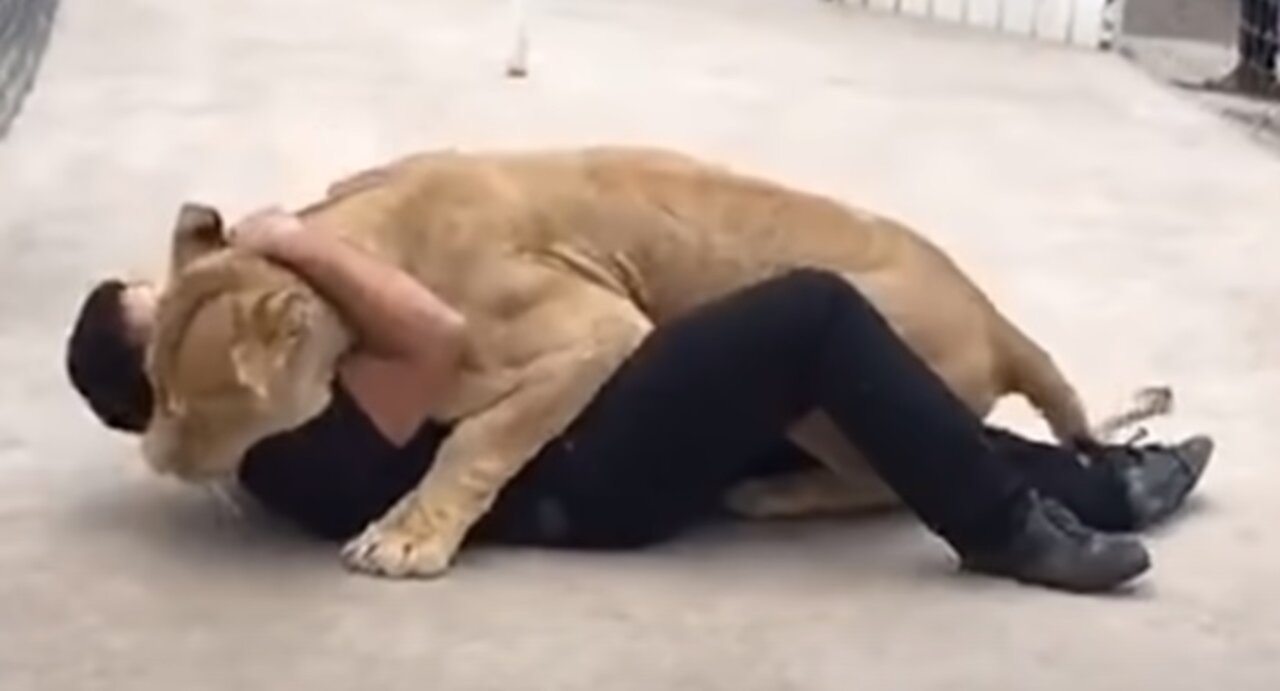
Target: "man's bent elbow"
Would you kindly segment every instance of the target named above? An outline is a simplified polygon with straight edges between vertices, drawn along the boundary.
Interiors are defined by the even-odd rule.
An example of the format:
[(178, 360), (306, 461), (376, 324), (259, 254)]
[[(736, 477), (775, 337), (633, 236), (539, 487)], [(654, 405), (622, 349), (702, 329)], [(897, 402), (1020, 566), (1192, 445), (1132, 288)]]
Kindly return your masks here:
[(460, 313), (452, 312), (441, 321), (439, 336), (442, 351), (450, 361), (460, 361), (466, 348), (468, 332), (468, 324), (466, 318)]
[(468, 328), (466, 319), (462, 314), (452, 310), (442, 311), (433, 311), (429, 318), (430, 327), (423, 330), (415, 349), (417, 357), (433, 369), (458, 368), (466, 349)]

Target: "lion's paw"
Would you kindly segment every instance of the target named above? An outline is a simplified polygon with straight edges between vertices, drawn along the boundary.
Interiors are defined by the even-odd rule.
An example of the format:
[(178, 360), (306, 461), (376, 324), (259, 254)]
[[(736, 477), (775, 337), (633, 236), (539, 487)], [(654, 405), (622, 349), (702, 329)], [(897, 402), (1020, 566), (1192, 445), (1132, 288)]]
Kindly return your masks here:
[(342, 551), (343, 562), (348, 568), (361, 573), (393, 578), (433, 577), (442, 575), (450, 566), (455, 550), (444, 541), (433, 535), (423, 535), (375, 523), (345, 545)]

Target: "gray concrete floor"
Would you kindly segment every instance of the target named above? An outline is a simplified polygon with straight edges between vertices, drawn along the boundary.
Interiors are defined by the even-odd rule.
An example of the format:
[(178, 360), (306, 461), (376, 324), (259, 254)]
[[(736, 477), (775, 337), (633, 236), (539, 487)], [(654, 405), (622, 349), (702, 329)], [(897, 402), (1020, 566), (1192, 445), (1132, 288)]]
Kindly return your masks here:
[[(7, 379), (0, 391), (0, 689), (637, 689), (1150, 689), (1275, 689), (1280, 675), (1277, 443), (1271, 413), (1280, 402), (1279, 158), (1119, 58), (866, 14), (817, 2), (556, 0), (537, 4), (532, 78), (504, 81), (505, 3), (428, 0), (377, 3), (225, 0), (218, 3), (66, 0), (38, 88), (0, 151), (0, 369)], [(469, 554), (444, 581), (393, 584), (345, 575), (332, 552), (255, 518), (233, 518), (205, 496), (147, 477), (132, 444), (99, 431), (69, 392), (60, 367), (61, 342), (81, 290), (103, 273), (159, 267), (168, 225), (180, 201), (198, 197), (239, 213), (258, 203), (307, 201), (339, 173), (419, 147), (578, 144), (595, 142), (657, 143), (682, 148), (904, 217), (947, 246), (1005, 309), (1054, 351), (1099, 412), (1148, 381), (1175, 384), (1183, 407), (1159, 433), (1209, 429), (1222, 443), (1199, 500), (1185, 518), (1150, 539), (1157, 567), (1131, 594), (1101, 598), (1073, 597), (955, 574), (946, 549), (905, 518), (716, 529), (655, 551), (610, 557), (490, 549)], [(1040, 433), (1024, 409), (1009, 406), (998, 419)]]

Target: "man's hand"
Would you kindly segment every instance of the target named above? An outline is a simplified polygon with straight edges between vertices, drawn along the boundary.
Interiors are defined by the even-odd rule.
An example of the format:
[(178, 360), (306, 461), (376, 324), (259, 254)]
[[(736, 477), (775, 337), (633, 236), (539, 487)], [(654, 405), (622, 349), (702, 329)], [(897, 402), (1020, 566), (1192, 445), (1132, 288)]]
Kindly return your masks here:
[(287, 259), (290, 247), (304, 235), (305, 226), (297, 216), (279, 207), (269, 207), (255, 212), (230, 227), (227, 232), (227, 241), (231, 245), (271, 259)]

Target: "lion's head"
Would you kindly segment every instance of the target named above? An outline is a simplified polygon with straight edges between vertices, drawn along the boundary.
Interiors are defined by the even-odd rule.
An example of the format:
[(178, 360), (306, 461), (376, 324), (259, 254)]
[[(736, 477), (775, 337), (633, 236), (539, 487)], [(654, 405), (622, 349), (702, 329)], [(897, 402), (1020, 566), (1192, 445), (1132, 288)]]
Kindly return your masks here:
[(174, 232), (171, 277), (157, 308), (151, 339), (146, 354), (146, 369), (155, 394), (155, 408), (143, 439), (143, 455), (156, 471), (192, 481), (215, 480), (234, 473), (248, 448), (263, 438), (295, 427), (320, 413), (328, 403), (336, 360), (350, 343), (348, 334), (334, 310), (293, 273), (260, 258), (226, 246), (219, 214), (211, 208), (186, 205)]

